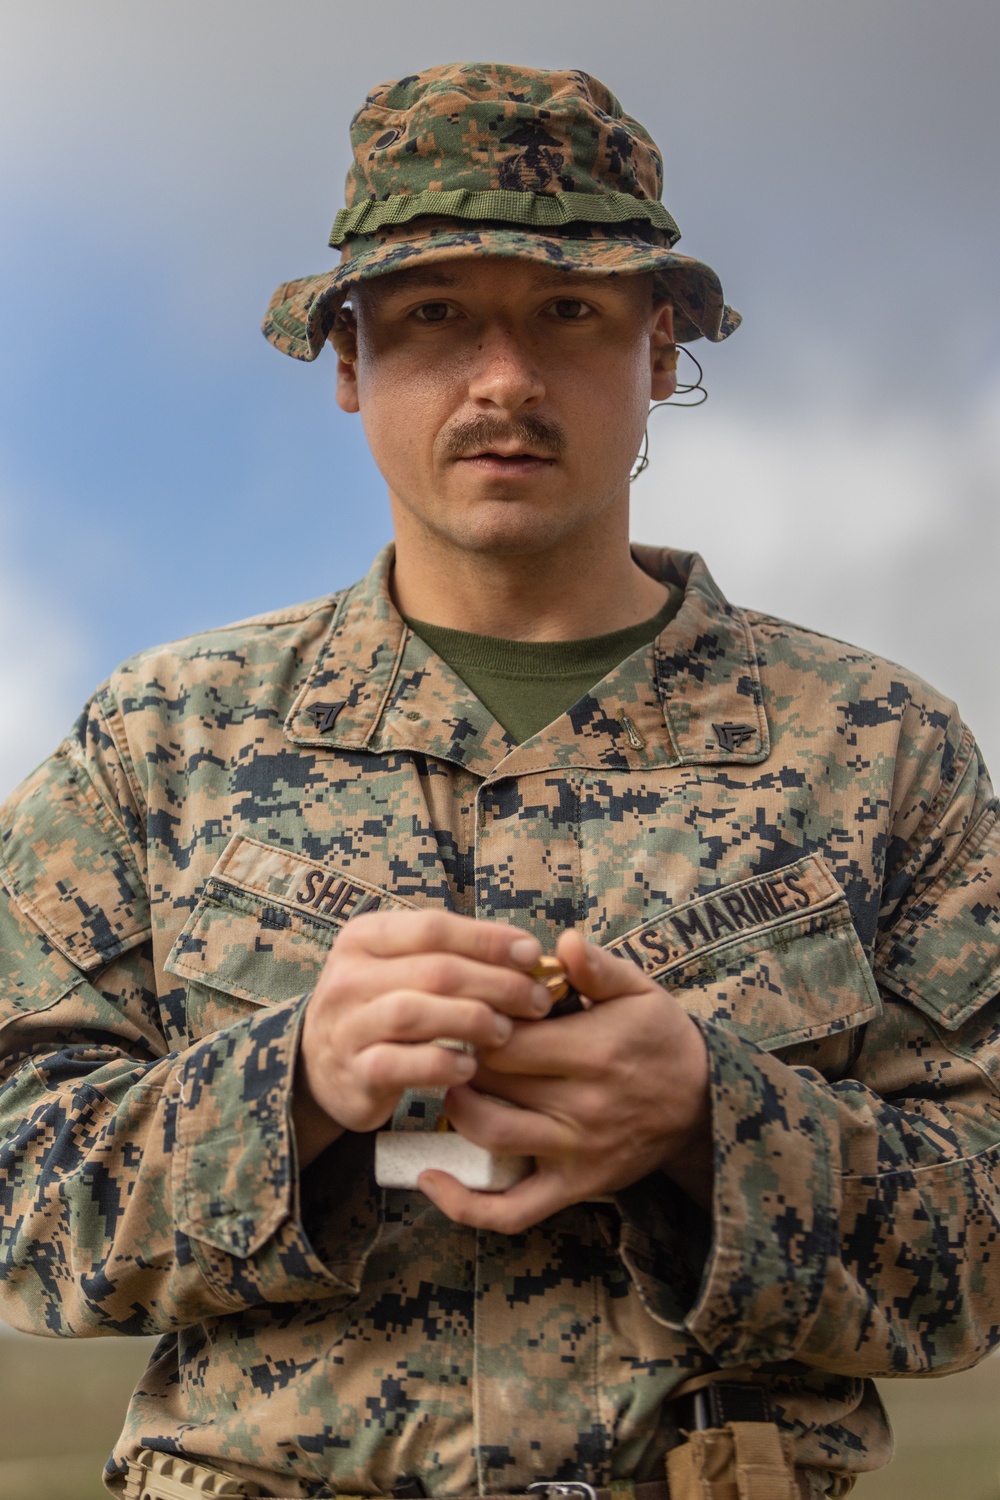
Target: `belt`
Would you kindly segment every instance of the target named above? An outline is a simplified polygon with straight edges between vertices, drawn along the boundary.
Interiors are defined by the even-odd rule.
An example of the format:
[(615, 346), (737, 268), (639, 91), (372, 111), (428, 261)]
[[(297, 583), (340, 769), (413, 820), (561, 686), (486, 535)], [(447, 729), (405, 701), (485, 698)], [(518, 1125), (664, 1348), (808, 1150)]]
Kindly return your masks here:
[[(245, 1500), (262, 1494), (257, 1485), (243, 1482), (224, 1472), (177, 1456), (143, 1450), (135, 1460), (130, 1461), (124, 1494), (125, 1500), (207, 1500), (211, 1496)], [(606, 1487), (594, 1486), (582, 1481), (535, 1481), (526, 1491), (498, 1493), (490, 1496), (488, 1500), (526, 1500), (526, 1495), (537, 1496), (539, 1500), (670, 1500), (670, 1487), (666, 1481), (635, 1482), (623, 1480)], [(419, 1480), (401, 1479), (390, 1492), (395, 1500), (420, 1500), (424, 1492)], [(747, 1409), (737, 1404), (742, 1398), (732, 1393), (732, 1383), (705, 1388), (726, 1393), (719, 1397), (722, 1412)], [(796, 1472), (796, 1482), (803, 1500), (812, 1500), (816, 1493), (801, 1472)], [(338, 1495), (335, 1500), (372, 1500), (372, 1497)], [(741, 1419), (730, 1416), (725, 1420), (768, 1420), (744, 1415)], [(691, 1393), (690, 1400), (703, 1393), (699, 1390)], [(480, 1500), (476, 1495), (458, 1500)]]
[[(249, 1500), (262, 1494), (257, 1485), (243, 1482), (222, 1471), (171, 1455), (142, 1450), (137, 1459), (130, 1461), (124, 1500), (209, 1500), (210, 1496), (229, 1497), (233, 1500)], [(527, 1491), (491, 1495), (488, 1500), (526, 1500), (526, 1495), (538, 1496), (538, 1500), (671, 1500), (667, 1481), (619, 1482), (610, 1487), (600, 1487), (577, 1481), (538, 1481), (529, 1486)], [(418, 1500), (426, 1494), (419, 1480), (404, 1478), (392, 1487), (393, 1500)], [(335, 1500), (374, 1500), (370, 1497), (338, 1495)], [(458, 1500), (480, 1500), (476, 1495)]]
[[(537, 1496), (539, 1500), (670, 1500), (669, 1486), (665, 1480), (644, 1482), (620, 1481), (609, 1487), (594, 1486), (584, 1481), (539, 1480), (529, 1484), (526, 1491), (490, 1493), (488, 1500), (526, 1500), (526, 1495)], [(419, 1480), (404, 1479), (395, 1484), (390, 1493), (394, 1500), (422, 1500), (426, 1493)], [(483, 1500), (478, 1496), (465, 1496), (456, 1500)], [(337, 1500), (348, 1500), (343, 1495)], [(367, 1500), (377, 1500), (376, 1496)]]
[(758, 1383), (713, 1380), (706, 1382), (674, 1399), (670, 1406), (680, 1429), (686, 1431), (701, 1431), (712, 1428), (721, 1428), (732, 1422), (774, 1422), (775, 1418), (769, 1393), (766, 1387)]

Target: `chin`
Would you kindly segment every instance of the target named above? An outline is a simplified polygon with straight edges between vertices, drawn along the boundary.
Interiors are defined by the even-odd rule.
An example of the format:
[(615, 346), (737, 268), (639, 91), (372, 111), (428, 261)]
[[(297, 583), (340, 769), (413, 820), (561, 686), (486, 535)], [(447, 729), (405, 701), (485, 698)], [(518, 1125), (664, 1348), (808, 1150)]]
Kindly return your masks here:
[[(462, 551), (485, 556), (508, 557), (526, 556), (555, 549), (594, 526), (600, 527), (612, 500), (593, 499), (588, 506), (572, 505), (563, 497), (481, 498), (451, 507), (429, 521), (432, 529)], [(627, 504), (627, 484), (624, 489)]]
[(481, 517), (477, 524), (447, 529), (444, 533), (452, 543), (463, 551), (484, 556), (505, 557), (529, 556), (555, 548), (579, 530), (579, 525), (567, 525), (564, 517), (527, 515), (523, 514), (486, 519)]

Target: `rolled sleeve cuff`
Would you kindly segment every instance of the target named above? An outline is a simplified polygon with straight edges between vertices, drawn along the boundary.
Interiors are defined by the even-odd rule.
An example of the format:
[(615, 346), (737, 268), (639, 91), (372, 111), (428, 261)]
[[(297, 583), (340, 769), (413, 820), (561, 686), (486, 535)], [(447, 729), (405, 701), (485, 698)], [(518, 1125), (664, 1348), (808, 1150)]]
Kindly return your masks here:
[[(677, 1255), (639, 1254), (631, 1244), (624, 1258), (649, 1313), (667, 1325), (688, 1333), (722, 1365), (790, 1359), (802, 1346), (817, 1315), (838, 1239), (840, 1204), (839, 1136), (835, 1102), (816, 1074), (792, 1069), (723, 1028), (699, 1021), (709, 1052), (713, 1131), (714, 1179), (711, 1237), (698, 1292), (686, 1313), (678, 1307), (677, 1291), (657, 1275), (658, 1265), (676, 1264)], [(632, 1225), (626, 1241), (635, 1239), (635, 1218)]]
[(212, 1286), (238, 1306), (356, 1294), (367, 1255), (377, 1234), (377, 1207), (366, 1172), (348, 1172), (337, 1214), (343, 1232), (336, 1235), (335, 1259), (319, 1257), (303, 1227), (291, 1111), (292, 1093), (299, 1035), (308, 995), (270, 1007), (197, 1043), (185, 1054), (180, 1069), (172, 1170), (177, 1229)]

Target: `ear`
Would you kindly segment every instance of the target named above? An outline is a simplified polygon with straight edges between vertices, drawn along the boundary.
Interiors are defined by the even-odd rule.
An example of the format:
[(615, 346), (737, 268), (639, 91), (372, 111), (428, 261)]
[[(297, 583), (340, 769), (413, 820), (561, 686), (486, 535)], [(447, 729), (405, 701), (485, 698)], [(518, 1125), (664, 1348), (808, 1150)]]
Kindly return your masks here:
[(353, 361), (349, 362), (340, 357), (337, 364), (335, 396), (338, 406), (347, 413), (358, 413), (360, 409), (356, 365)]
[(328, 338), (337, 353), (336, 400), (341, 409), (349, 413), (356, 413), (360, 410), (356, 364), (357, 358), (357, 341), (356, 326), (351, 309), (345, 308), (339, 313)]
[(668, 302), (654, 304), (650, 337), (651, 385), (651, 400), (656, 401), (668, 400), (675, 392), (677, 383), (676, 371), (678, 352), (674, 339), (673, 305)]

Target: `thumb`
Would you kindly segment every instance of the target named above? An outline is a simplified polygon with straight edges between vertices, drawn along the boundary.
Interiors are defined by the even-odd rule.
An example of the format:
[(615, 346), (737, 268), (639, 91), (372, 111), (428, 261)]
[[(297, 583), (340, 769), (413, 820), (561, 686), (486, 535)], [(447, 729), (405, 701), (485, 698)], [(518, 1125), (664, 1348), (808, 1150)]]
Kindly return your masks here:
[(645, 991), (649, 983), (642, 971), (632, 962), (609, 953), (598, 945), (590, 944), (576, 931), (571, 929), (564, 932), (558, 940), (556, 953), (574, 987), (585, 997), (596, 1002)]

